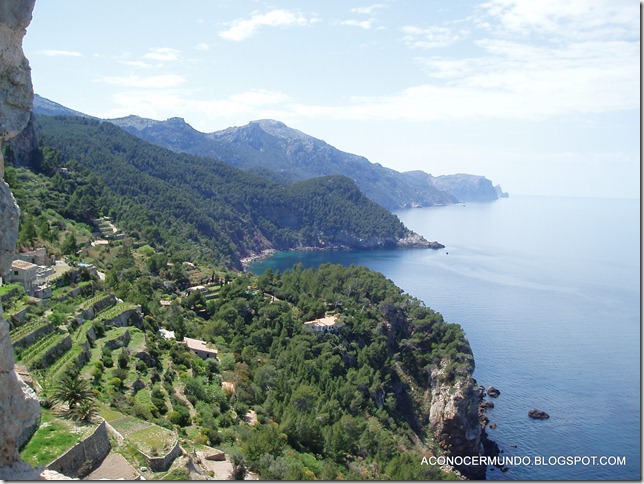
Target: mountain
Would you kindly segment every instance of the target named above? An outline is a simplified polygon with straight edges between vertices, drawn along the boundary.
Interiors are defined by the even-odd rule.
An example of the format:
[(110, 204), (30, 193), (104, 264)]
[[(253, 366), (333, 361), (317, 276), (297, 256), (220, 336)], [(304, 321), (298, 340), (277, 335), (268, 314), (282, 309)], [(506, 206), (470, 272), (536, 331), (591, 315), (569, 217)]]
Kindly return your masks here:
[[(463, 174), (445, 175), (436, 177), (427, 174), (421, 171), (411, 171), (404, 174), (417, 179), (425, 181), (440, 190), (451, 194), (458, 199), (459, 202), (482, 202), (496, 199), (501, 196), (490, 180), (482, 176)], [(498, 185), (500, 191), (500, 186)]]
[[(444, 189), (434, 185), (435, 178), (423, 172), (402, 173), (370, 162), (367, 158), (341, 151), (321, 140), (289, 127), (280, 121), (270, 120), (253, 121), (244, 126), (231, 128), (211, 133), (203, 133), (195, 129), (181, 118), (171, 118), (163, 122), (131, 115), (109, 121), (140, 138), (173, 151), (214, 158), (246, 171), (269, 178), (279, 183), (287, 183), (327, 175), (344, 175), (354, 180), (362, 192), (378, 204), (390, 210), (402, 208), (452, 204), (461, 201), (489, 201), (497, 199), (496, 191), (487, 191), (487, 184), (480, 185), (481, 191), (477, 193), (478, 184), (471, 185), (468, 190), (469, 198), (463, 199), (449, 190), (454, 184), (443, 183)], [(66, 114), (63, 107), (38, 96), (34, 102), (34, 112), (41, 115)], [(59, 107), (53, 111), (52, 104)]]
[(72, 189), (73, 193), (66, 209), (74, 218), (90, 220), (99, 215), (110, 215), (127, 231), (140, 233), (157, 245), (169, 247), (171, 251), (184, 247), (186, 238), (194, 244), (192, 258), (206, 258), (239, 268), (241, 259), (270, 249), (281, 250), (306, 247), (325, 248), (343, 247), (368, 249), (382, 247), (410, 246), (429, 247), (433, 245), (406, 228), (397, 217), (363, 195), (353, 181), (341, 175), (323, 177), (282, 185), (215, 160), (171, 151), (144, 141), (107, 122), (86, 118), (54, 116), (37, 118), (36, 130), (43, 152), (41, 170), (54, 172), (64, 165), (67, 178), (75, 173), (90, 178), (89, 186), (74, 186), (74, 181), (61, 176), (57, 183), (63, 191)]
[(388, 210), (416, 206), (442, 205), (458, 202), (453, 196), (438, 190), (431, 185), (406, 176), (396, 171), (371, 162), (363, 157), (343, 152), (323, 141), (288, 127), (279, 121), (269, 120), (254, 121), (245, 126), (228, 128), (222, 131), (206, 134), (196, 130), (180, 118), (172, 118), (164, 122), (143, 119), (135, 116), (109, 120), (138, 137), (175, 151), (210, 157), (221, 160), (238, 168), (266, 176), (280, 183), (309, 179), (319, 176), (341, 174), (354, 180), (364, 194)]
[(34, 94), (34, 98), (33, 105), (34, 107), (33, 111), (37, 114), (43, 116), (77, 116), (91, 118), (93, 117), (66, 107), (60, 104), (43, 97), (37, 94)]

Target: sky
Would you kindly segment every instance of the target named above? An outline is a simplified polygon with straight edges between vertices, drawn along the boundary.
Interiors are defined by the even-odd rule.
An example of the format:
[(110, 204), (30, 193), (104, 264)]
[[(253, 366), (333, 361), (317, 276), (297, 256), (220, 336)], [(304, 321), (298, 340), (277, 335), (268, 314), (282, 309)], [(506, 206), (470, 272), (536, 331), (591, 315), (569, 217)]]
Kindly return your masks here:
[(38, 0), (22, 46), (30, 62), (35, 93), (68, 107), (103, 119), (134, 115), (160, 120), (181, 116), (198, 131), (211, 132), (261, 119), (275, 119), (337, 147), (399, 171), (422, 170), (436, 176), (457, 173), (482, 174), (512, 194), (590, 197), (640, 198), (640, 4), (632, 0), (489, 0), (484, 2), (456, 0), (181, 0), (111, 0), (107, 3), (83, 0)]

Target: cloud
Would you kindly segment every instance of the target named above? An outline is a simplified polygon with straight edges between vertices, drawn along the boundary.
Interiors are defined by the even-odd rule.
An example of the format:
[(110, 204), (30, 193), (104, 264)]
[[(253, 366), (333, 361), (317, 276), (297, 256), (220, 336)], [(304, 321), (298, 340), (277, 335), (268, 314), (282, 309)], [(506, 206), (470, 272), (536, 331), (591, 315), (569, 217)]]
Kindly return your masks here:
[(176, 61), (179, 57), (180, 51), (175, 49), (169, 48), (151, 48), (142, 58), (147, 59), (154, 60), (163, 62), (170, 61)]
[(155, 76), (143, 77), (135, 75), (125, 77), (123, 76), (107, 76), (96, 80), (101, 81), (106, 83), (124, 87), (158, 89), (164, 89), (178, 86), (186, 82), (186, 79), (182, 76), (174, 74), (168, 74)]
[(352, 8), (350, 11), (354, 13), (369, 15), (373, 14), (375, 10), (383, 9), (387, 8), (387, 5), (383, 3), (376, 3), (378, 4), (373, 4), (368, 6)]
[(210, 48), (209, 44), (205, 43), (200, 43), (195, 46), (195, 48), (198, 50), (205, 51), (210, 50)]
[(356, 20), (345, 20), (340, 22), (340, 25), (348, 26), (352, 26), (359, 27), (363, 29), (368, 30), (374, 27), (375, 23), (375, 19), (367, 19), (369, 20), (364, 20), (360, 21)]
[(528, 2), (521, 0), (491, 0), (481, 5), (482, 10), (491, 22), (498, 22), (504, 31), (526, 35), (533, 32), (554, 34), (558, 37), (572, 37), (581, 38), (596, 37), (613, 38), (627, 34), (639, 38), (639, 6), (628, 0), (569, 0), (565, 1), (553, 0), (543, 0)]
[(226, 40), (239, 42), (247, 39), (253, 36), (263, 27), (275, 27), (306, 26), (318, 22), (318, 18), (308, 18), (300, 12), (296, 11), (278, 9), (263, 13), (253, 13), (249, 19), (238, 19), (228, 24), (229, 28), (223, 31), (219, 32), (219, 36)]
[[(275, 117), (276, 110), (275, 106), (282, 106), (289, 101), (289, 97), (284, 93), (262, 89), (252, 89), (220, 98), (206, 98), (196, 99), (192, 93), (170, 88), (153, 90), (131, 90), (117, 93), (112, 97), (116, 107), (108, 112), (100, 114), (105, 118), (113, 118), (135, 113), (141, 116), (157, 119), (162, 119), (175, 116), (178, 111), (187, 118), (210, 119), (235, 118), (254, 119)], [(203, 126), (206, 131), (212, 126)]]
[(39, 51), (38, 53), (46, 56), (55, 57), (60, 57), (58, 56), (67, 57), (82, 57), (81, 53), (76, 51), (60, 50), (42, 50), (44, 51)]
[(246, 106), (258, 106), (272, 104), (282, 103), (288, 100), (288, 96), (283, 93), (264, 89), (254, 89), (233, 95), (229, 96), (230, 101)]
[(401, 27), (404, 35), (403, 40), (409, 47), (424, 49), (431, 49), (450, 45), (465, 37), (468, 31), (462, 30), (456, 30), (449, 27), (435, 26), (424, 28), (409, 25)]

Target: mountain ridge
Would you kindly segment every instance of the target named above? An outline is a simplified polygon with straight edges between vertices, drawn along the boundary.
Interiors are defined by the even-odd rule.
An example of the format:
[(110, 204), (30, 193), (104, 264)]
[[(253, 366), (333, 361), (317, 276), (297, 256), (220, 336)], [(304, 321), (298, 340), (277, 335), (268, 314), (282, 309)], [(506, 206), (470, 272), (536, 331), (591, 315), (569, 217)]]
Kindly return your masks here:
[[(124, 117), (105, 120), (142, 139), (171, 150), (220, 160), (237, 168), (269, 178), (279, 183), (289, 183), (319, 176), (340, 174), (350, 177), (370, 199), (390, 210), (405, 208), (444, 205), (470, 201), (492, 201), (498, 198), (497, 192), (485, 177), (472, 175), (466, 180), (456, 175), (433, 176), (424, 172), (400, 172), (369, 161), (366, 157), (341, 151), (325, 141), (288, 126), (281, 121), (266, 119), (252, 121), (243, 126), (236, 126), (209, 133), (199, 132), (182, 118), (176, 117), (161, 121), (131, 115)], [(48, 116), (55, 114), (69, 115), (74, 111), (59, 105), (59, 112), (53, 113), (50, 105), (41, 108), (44, 98), (38, 96), (34, 101), (34, 111), (38, 114)], [(434, 183), (437, 178), (441, 179), (439, 188)]]
[(67, 208), (81, 218), (96, 217), (101, 212), (108, 212), (128, 230), (138, 230), (151, 233), (150, 239), (161, 245), (171, 245), (180, 233), (187, 234), (194, 244), (195, 252), (241, 269), (241, 259), (269, 250), (287, 250), (307, 247), (368, 249), (380, 247), (414, 247), (443, 248), (421, 238), (405, 227), (396, 216), (366, 197), (350, 178), (340, 175), (320, 177), (286, 185), (282, 185), (215, 160), (182, 153), (175, 153), (134, 136), (113, 124), (95, 119), (72, 117), (43, 117), (36, 120), (36, 130), (44, 154), (40, 169), (53, 172), (64, 165), (68, 172), (90, 173), (94, 181), (89, 187), (78, 187), (75, 202)]

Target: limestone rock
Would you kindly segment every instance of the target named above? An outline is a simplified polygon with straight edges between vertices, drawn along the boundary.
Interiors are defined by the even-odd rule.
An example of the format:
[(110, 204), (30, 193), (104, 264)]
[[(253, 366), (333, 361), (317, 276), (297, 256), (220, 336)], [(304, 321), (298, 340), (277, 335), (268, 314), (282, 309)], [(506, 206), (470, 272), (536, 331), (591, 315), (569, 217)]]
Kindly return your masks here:
[(531, 409), (528, 413), (528, 417), (535, 419), (547, 419), (550, 417), (549, 414), (542, 410), (535, 409)]
[[(481, 439), (481, 425), (478, 412), (480, 397), (475, 380), (469, 375), (462, 375), (456, 378), (456, 381), (442, 381), (441, 377), (449, 363), (445, 361), (441, 368), (434, 370), (432, 374), (431, 405), (429, 419), (439, 445), (447, 454), (457, 456), (475, 456), (480, 455), (482, 450)], [(485, 478), (485, 466), (471, 467), (458, 468), (458, 470), (469, 478)]]
[(18, 376), (14, 370), (14, 361), (13, 350), (9, 334), (9, 324), (5, 321), (0, 321), (0, 467), (19, 460), (19, 446), (24, 443), (24, 428), (34, 428), (40, 417), (40, 407), (36, 394)]
[(6, 466), (0, 466), (0, 480), (8, 480), (33, 481), (41, 479), (43, 469), (42, 467), (35, 469), (24, 461), (18, 461)]
[[(15, 136), (24, 129), (30, 118), (33, 95), (29, 65), (22, 50), (22, 41), (31, 18), (35, 0), (3, 0), (0, 4), (0, 142)], [(40, 407), (36, 395), (19, 377), (14, 369), (14, 355), (7, 322), (4, 320), (0, 309), (0, 478), (9, 480), (20, 479), (38, 479), (39, 472), (20, 460), (19, 448), (29, 436), (29, 429), (35, 429), (40, 417)], [(12, 262), (18, 231), (19, 210), (7, 185), (1, 178), (4, 174), (4, 162), (0, 156), (0, 276), (6, 275)]]
[[(6, 275), (9, 271), (15, 253), (15, 249), (18, 233), (18, 223), (20, 212), (13, 196), (8, 186), (4, 181), (0, 179), (0, 277)], [(2, 313), (0, 309), (0, 320)], [(2, 158), (0, 153), (0, 159)]]
[(24, 129), (29, 120), (32, 109), (33, 99), (33, 89), (31, 81), (31, 73), (28, 61), (24, 55), (22, 47), (22, 41), (32, 17), (35, 0), (4, 0), (0, 5), (0, 69), (0, 134), (4, 140), (14, 137)]
[(501, 394), (500, 390), (499, 390), (492, 386), (489, 386), (487, 390), (487, 394), (491, 397), (496, 398)]
[(482, 400), (479, 405), (480, 409), (485, 410), (483, 411), (494, 408), (494, 403), (490, 401)]
[(5, 165), (9, 165), (17, 167), (23, 167), (38, 170), (41, 161), (37, 137), (34, 125), (34, 116), (32, 112), (27, 126), (17, 136), (9, 140), (5, 143), (9, 150), (5, 160)]
[(68, 480), (79, 480), (79, 479), (66, 476), (56, 471), (47, 469), (43, 471), (40, 475), (40, 479), (43, 480), (51, 480), (55, 481)]

